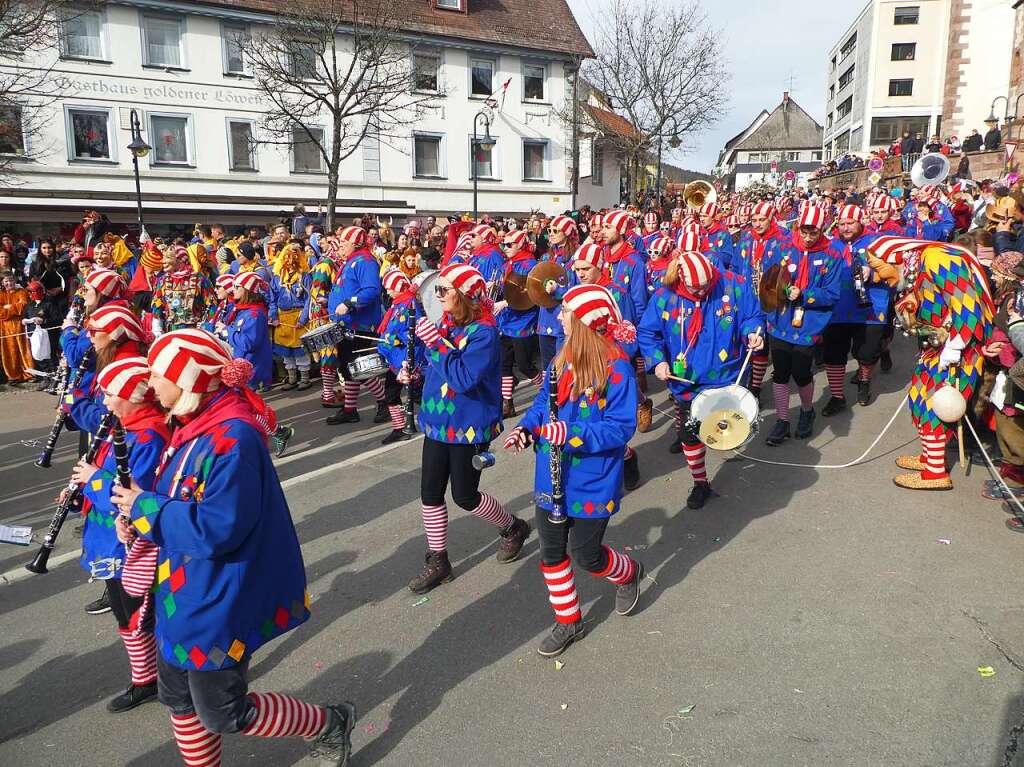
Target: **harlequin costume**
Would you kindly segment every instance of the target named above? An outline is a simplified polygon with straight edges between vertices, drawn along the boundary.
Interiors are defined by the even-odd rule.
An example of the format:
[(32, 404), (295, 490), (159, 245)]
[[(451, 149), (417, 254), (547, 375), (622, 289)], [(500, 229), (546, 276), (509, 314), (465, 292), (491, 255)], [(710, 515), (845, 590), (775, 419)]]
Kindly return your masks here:
[(734, 384), (741, 366), (749, 335), (757, 331), (762, 322), (762, 315), (749, 283), (743, 276), (718, 268), (704, 255), (690, 249), (677, 253), (677, 278), (673, 285), (665, 284), (655, 292), (638, 328), (638, 341), (647, 369), (653, 373), (662, 365), (667, 365), (670, 374), (681, 380), (667, 379), (666, 384), (679, 410), (677, 436), (695, 484), (686, 505), (691, 509), (701, 508), (712, 494), (705, 466), (705, 449), (689, 416), (692, 401), (702, 390)]
[(901, 279), (908, 286), (896, 303), (896, 310), (903, 318), (908, 330), (915, 331), (922, 344), (919, 360), (911, 379), (909, 394), (911, 416), (920, 436), (922, 448), (920, 456), (899, 456), (897, 466), (911, 471), (893, 478), (896, 485), (910, 489), (945, 490), (953, 486), (945, 465), (945, 450), (953, 426), (941, 420), (930, 404), (932, 396), (948, 382), (955, 386), (967, 401), (972, 395), (983, 364), (981, 349), (991, 333), (995, 311), (990, 287), (983, 268), (974, 254), (962, 246), (902, 238), (883, 237), (872, 243), (868, 250), (869, 263), (879, 276), (894, 285)]
[[(517, 381), (513, 371), (515, 367), (528, 379), (534, 380), (538, 374), (533, 361), (537, 348), (536, 334), (538, 311), (536, 306), (521, 310), (506, 306), (497, 315), (497, 325), (501, 342), (501, 382), (503, 405), (503, 417), (515, 416), (512, 397)], [(526, 276), (538, 262), (528, 246), (528, 236), (523, 230), (514, 230), (505, 237), (505, 245), (519, 248), (504, 264), (501, 281), (505, 285), (512, 274)]]
[[(551, 308), (543, 307), (538, 308), (537, 333), (542, 370), (546, 370), (555, 354), (557, 341), (561, 334), (561, 324), (558, 318), (561, 307), (557, 304)], [(550, 243), (544, 260), (553, 261), (569, 271), (574, 254), (578, 246), (578, 230), (574, 220), (564, 215), (558, 215), (551, 220), (550, 229), (566, 236), (566, 242), (559, 244)]]
[[(377, 349), (390, 367), (385, 382), (385, 395), (392, 427), (392, 433), (383, 439), (382, 444), (390, 444), (397, 441), (409, 439), (411, 435), (405, 433), (405, 413), (401, 399), (403, 384), (398, 381), (398, 373), (408, 366), (410, 320), (414, 329), (418, 314), (415, 287), (399, 269), (393, 269), (384, 275), (382, 282), (385, 291), (394, 291), (396, 295), (376, 331), (382, 340), (377, 344)], [(424, 363), (423, 348), (413, 335), (414, 368), (422, 369)]]
[[(710, 226), (705, 226), (703, 220), (701, 225), (702, 231), (702, 237), (701, 250), (720, 268), (736, 271), (732, 265), (735, 249), (731, 234), (719, 219), (719, 206), (715, 203), (709, 203), (704, 204), (699, 210), (699, 217), (712, 217), (712, 222)], [(707, 252), (712, 251), (713, 255)]]
[[(570, 312), (590, 331), (601, 336), (607, 351), (606, 380), (577, 393), (574, 378), (571, 341), (554, 361), (533, 404), (504, 442), (506, 448), (522, 449), (532, 442), (535, 455), (535, 518), (540, 539), (541, 559), (540, 566), (555, 615), (555, 626), (537, 650), (543, 656), (557, 655), (585, 634), (573, 572), (573, 562), (596, 577), (606, 578), (617, 586), (616, 611), (624, 616), (635, 610), (644, 569), (640, 562), (602, 543), (610, 518), (620, 510), (623, 491), (623, 451), (635, 432), (638, 397), (633, 368), (628, 356), (618, 347), (617, 340), (635, 338), (635, 328), (624, 322), (610, 293), (600, 285), (579, 285), (568, 290), (562, 303), (563, 311)], [(550, 520), (552, 490), (551, 463), (553, 447), (560, 448), (561, 476), (567, 520), (559, 524)], [(552, 370), (558, 365), (557, 412), (552, 415), (549, 398)]]
[(450, 481), (453, 499), (457, 505), (501, 530), (497, 560), (502, 563), (515, 561), (530, 531), (529, 525), (506, 511), (495, 498), (479, 491), (480, 471), (473, 466), (473, 457), (485, 450), (501, 431), (500, 342), (496, 324), (490, 310), (486, 281), (475, 268), (453, 263), (441, 271), (440, 276), (474, 304), (477, 318), (459, 326), (446, 311), (439, 329), (424, 316), (417, 321), (416, 334), (425, 347), (426, 366), (418, 424), (425, 437), (422, 453), (421, 488), (422, 515), (428, 546), (424, 571), (408, 585), (416, 593), (424, 593), (454, 578), (448, 556), (448, 516), (445, 494)]
[[(329, 296), (340, 269), (337, 257), (337, 245), (334, 238), (325, 238), (323, 257), (311, 270), (308, 298), (304, 311), (300, 314), (299, 323), (307, 327), (307, 332), (322, 326), (331, 321), (328, 315)], [(335, 387), (338, 383), (338, 358), (337, 347), (332, 346), (315, 353), (313, 357), (319, 362), (322, 388), (321, 397), (321, 405), (326, 408), (340, 408), (343, 403), (338, 401)]]
[(175, 250), (175, 267), (164, 273), (155, 288), (150, 308), (155, 315), (154, 334), (168, 330), (199, 326), (207, 316), (210, 307), (215, 301), (211, 282), (204, 272), (205, 258), (205, 248), (200, 244), (192, 244), (187, 249), (179, 246)]
[(269, 320), (272, 324), (273, 346), (273, 356), (281, 359), (286, 370), (287, 380), (281, 388), (285, 390), (296, 389), (305, 390), (311, 387), (310, 372), (311, 360), (300, 340), (307, 328), (299, 321), (307, 304), (311, 283), (305, 252), (298, 244), (290, 244), (283, 249), (274, 263), (272, 279), (269, 288)]

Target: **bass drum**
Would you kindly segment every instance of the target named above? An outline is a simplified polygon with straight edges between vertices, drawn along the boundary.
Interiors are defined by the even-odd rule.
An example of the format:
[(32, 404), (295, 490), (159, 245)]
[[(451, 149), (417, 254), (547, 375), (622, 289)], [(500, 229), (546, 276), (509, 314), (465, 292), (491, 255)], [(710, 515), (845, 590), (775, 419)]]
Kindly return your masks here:
[[(724, 387), (704, 390), (696, 396), (691, 404), (690, 415), (690, 424), (695, 426), (694, 431), (699, 431), (701, 424), (709, 418), (724, 411), (736, 412), (749, 426), (749, 433), (740, 444), (733, 446), (727, 449), (739, 449), (750, 443), (758, 432), (761, 419), (758, 399), (747, 389), (737, 384)], [(714, 449), (723, 449), (719, 443), (706, 445)]]

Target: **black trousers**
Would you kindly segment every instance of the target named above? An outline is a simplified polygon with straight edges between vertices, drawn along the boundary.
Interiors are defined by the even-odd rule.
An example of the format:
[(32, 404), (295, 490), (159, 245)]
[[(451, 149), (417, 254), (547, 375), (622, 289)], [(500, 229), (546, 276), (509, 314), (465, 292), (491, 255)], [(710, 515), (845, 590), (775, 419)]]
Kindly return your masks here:
[(839, 323), (827, 325), (823, 334), (824, 362), (828, 365), (844, 365), (850, 355), (860, 363), (869, 365), (877, 362), (881, 355), (883, 341), (887, 329), (886, 325), (859, 323)]
[(213, 733), (237, 733), (253, 722), (256, 714), (255, 706), (247, 696), (248, 688), (247, 676), (249, 663), (248, 658), (236, 666), (212, 671), (184, 670), (168, 663), (158, 651), (157, 656), (158, 684), (158, 700), (174, 714), (181, 715), (196, 713), (205, 728)]
[(773, 366), (773, 384), (787, 384), (791, 379), (799, 386), (805, 386), (813, 381), (813, 369), (815, 346), (799, 346), (773, 337), (771, 343), (771, 354)]
[(557, 565), (564, 561), (568, 552), (575, 564), (592, 573), (604, 572), (608, 564), (608, 555), (602, 546), (603, 538), (610, 518), (597, 518), (593, 519), (569, 517), (564, 523), (554, 524), (549, 521), (548, 512), (538, 506), (535, 515), (535, 523), (539, 538), (541, 558), (543, 564), (549, 566)]
[(401, 396), (404, 386), (397, 381), (396, 376), (390, 369), (385, 377), (385, 401), (387, 405), (392, 406), (402, 404)]
[(501, 336), (501, 372), (504, 377), (513, 376), (513, 366), (515, 366), (526, 379), (531, 379), (536, 376), (538, 372), (534, 364), (534, 359), (537, 349), (537, 336), (533, 335), (524, 338)]
[(680, 427), (677, 433), (678, 441), (687, 446), (695, 446), (701, 443), (698, 433), (689, 422), (691, 410), (692, 400), (686, 401), (678, 398), (674, 398), (675, 403), (680, 410)]
[(449, 444), (425, 437), (422, 452), (421, 485), (421, 500), (424, 506), (439, 506), (444, 504), (447, 487), (450, 483), (454, 502), (464, 510), (471, 511), (477, 508), (481, 501), (479, 486), (481, 472), (472, 466), (472, 458), (478, 453), (487, 450), (487, 445), (465, 444)]
[[(129, 627), (131, 618), (142, 605), (145, 598), (131, 596), (125, 591), (119, 578), (105, 579), (105, 585), (112, 612), (120, 628), (125, 629)], [(152, 632), (154, 624), (154, 611), (150, 610), (142, 627), (142, 630)]]
[(547, 370), (556, 353), (556, 345), (557, 339), (555, 336), (537, 335), (539, 349), (541, 366), (543, 370)]

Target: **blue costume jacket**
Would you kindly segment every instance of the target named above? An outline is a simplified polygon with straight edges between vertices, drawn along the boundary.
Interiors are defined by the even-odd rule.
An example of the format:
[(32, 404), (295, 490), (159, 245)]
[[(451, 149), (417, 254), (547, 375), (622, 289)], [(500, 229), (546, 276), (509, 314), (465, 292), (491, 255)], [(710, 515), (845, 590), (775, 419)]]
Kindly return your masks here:
[[(410, 296), (395, 302), (385, 317), (386, 322), (380, 335), (384, 340), (378, 343), (377, 348), (393, 372), (397, 373), (402, 367), (403, 363), (407, 361), (407, 347), (409, 312), (413, 311), (416, 318), (422, 316), (418, 309), (414, 298)], [(426, 361), (423, 344), (414, 335), (414, 365), (422, 369)]]
[[(809, 252), (796, 242), (799, 235), (795, 233), (786, 247), (776, 252), (771, 260), (763, 264), (765, 272), (776, 263), (789, 272), (791, 284), (800, 287), (801, 275), (806, 275), (807, 281), (795, 303), (784, 301), (777, 310), (766, 315), (768, 335), (799, 346), (813, 346), (819, 342), (823, 331), (831, 319), (832, 309), (839, 297), (840, 266), (843, 261), (842, 251), (830, 240), (822, 236)], [(804, 312), (802, 326), (798, 328), (792, 325), (795, 305), (803, 306)]]
[[(567, 423), (567, 443), (562, 448), (562, 478), (568, 516), (579, 518), (608, 518), (619, 510), (623, 493), (623, 474), (624, 450), (635, 431), (638, 393), (634, 370), (628, 358), (620, 357), (609, 364), (606, 391), (574, 401), (570, 398), (558, 406), (558, 419)], [(539, 436), (540, 426), (551, 421), (549, 406), (549, 370), (531, 408), (526, 412), (518, 425), (533, 434), (535, 457), (535, 491), (540, 496), (551, 494), (550, 460), (550, 443)], [(549, 509), (551, 503), (538, 499), (538, 506)]]
[[(561, 333), (561, 325), (558, 317), (561, 306), (557, 304), (553, 307), (547, 308), (542, 307), (538, 309), (537, 328), (537, 335), (558, 337)], [(557, 245), (551, 244), (545, 259), (555, 261), (566, 269), (569, 273), (571, 285), (574, 275), (571, 269), (571, 265), (574, 253), (567, 250), (565, 245)]]
[[(332, 287), (328, 301), (328, 308), (330, 319), (362, 332), (374, 333), (382, 318), (380, 266), (369, 251), (364, 248), (353, 253), (344, 263)], [(336, 310), (343, 302), (349, 305), (349, 311), (343, 316), (337, 315)]]
[[(500, 335), (515, 338), (526, 338), (536, 334), (538, 310), (535, 306), (529, 309), (519, 310), (507, 307), (497, 314), (497, 324)], [(529, 252), (521, 252), (511, 259), (504, 265), (503, 278), (512, 272), (525, 276), (537, 264), (537, 260)]]
[(233, 355), (237, 358), (245, 359), (252, 363), (254, 371), (250, 385), (254, 387), (261, 385), (268, 387), (272, 385), (273, 369), (272, 348), (269, 333), (267, 310), (262, 303), (235, 305), (227, 324), (227, 341), (231, 347)]
[[(500, 285), (503, 278), (505, 266), (505, 256), (498, 246), (492, 243), (486, 243), (471, 253), (466, 263), (479, 271), (486, 282)], [(492, 296), (497, 294), (492, 291)]]
[(846, 243), (838, 237), (834, 239), (834, 250), (841, 256), (840, 271), (840, 291), (838, 299), (833, 307), (830, 323), (887, 324), (892, 291), (885, 282), (874, 282), (870, 276), (865, 285), (872, 306), (864, 307), (859, 305), (853, 281), (853, 271), (867, 265), (866, 256), (866, 249), (879, 235), (865, 233), (851, 243)]
[[(732, 271), (750, 277), (758, 259), (763, 263), (770, 261), (778, 250), (784, 247), (790, 238), (789, 233), (780, 229), (774, 222), (764, 236), (757, 235), (752, 229), (745, 229), (741, 234), (737, 243), (732, 265)], [(758, 286), (753, 286), (755, 292)]]
[(612, 281), (625, 288), (630, 294), (638, 314), (642, 314), (647, 305), (648, 295), (646, 284), (646, 271), (644, 263), (627, 242), (623, 241), (612, 248), (605, 246), (603, 253), (604, 259), (604, 271)]
[(716, 251), (718, 260), (716, 264), (720, 269), (733, 270), (733, 261), (735, 253), (735, 245), (729, 231), (719, 223), (716, 222), (712, 228), (701, 233), (702, 251)]

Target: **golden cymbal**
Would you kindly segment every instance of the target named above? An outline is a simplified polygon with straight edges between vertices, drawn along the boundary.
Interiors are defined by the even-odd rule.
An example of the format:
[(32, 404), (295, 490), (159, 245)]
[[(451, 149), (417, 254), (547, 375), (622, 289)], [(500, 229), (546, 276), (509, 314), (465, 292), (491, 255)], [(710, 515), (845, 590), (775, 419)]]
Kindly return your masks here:
[(513, 271), (508, 275), (503, 284), (504, 298), (510, 308), (521, 311), (533, 308), (534, 304), (526, 290), (527, 284), (527, 276)]
[(751, 434), (751, 423), (737, 410), (726, 409), (713, 412), (701, 423), (699, 431), (699, 439), (709, 448), (717, 450), (731, 450), (743, 444)]
[(555, 261), (544, 261), (537, 264), (528, 274), (526, 289), (529, 296), (535, 305), (546, 308), (551, 308), (557, 305), (560, 301), (546, 291), (545, 286), (548, 281), (554, 281), (560, 288), (568, 288), (569, 280), (567, 270)]

